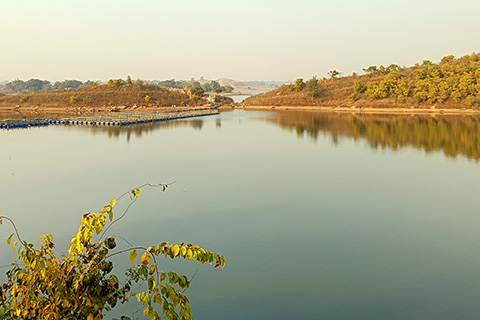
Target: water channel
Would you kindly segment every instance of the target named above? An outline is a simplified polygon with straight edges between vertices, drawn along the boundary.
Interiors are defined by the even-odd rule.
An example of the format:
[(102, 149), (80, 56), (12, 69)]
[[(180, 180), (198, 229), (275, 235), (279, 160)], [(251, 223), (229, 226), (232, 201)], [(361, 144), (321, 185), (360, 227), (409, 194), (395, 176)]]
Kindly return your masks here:
[[(480, 118), (463, 116), (384, 116), (303, 112), (259, 112), (236, 110), (209, 117), (127, 127), (97, 127), (55, 126), (0, 131), (0, 213), (15, 220), (24, 238), (37, 244), (42, 233), (53, 233), (60, 251), (65, 251), (72, 234), (76, 233), (82, 213), (97, 211), (111, 199), (140, 184), (176, 182), (165, 192), (156, 189), (144, 190), (139, 200), (122, 222), (112, 227), (112, 232), (137, 245), (157, 244), (164, 241), (193, 243), (225, 255), (228, 265), (220, 270), (186, 261), (163, 261), (162, 268), (190, 275), (197, 273), (188, 292), (195, 319), (375, 319), (423, 320), (478, 319), (480, 311), (480, 205), (478, 194), (480, 183)], [(13, 258), (12, 250), (0, 239), (0, 265), (9, 264)], [(117, 310), (130, 315), (140, 306), (134, 302)], [(5, 222), (0, 228), (0, 238), (5, 238), (13, 231)], [(131, 264), (127, 256), (116, 261), (118, 268), (128, 268)], [(120, 248), (129, 246), (119, 241)]]

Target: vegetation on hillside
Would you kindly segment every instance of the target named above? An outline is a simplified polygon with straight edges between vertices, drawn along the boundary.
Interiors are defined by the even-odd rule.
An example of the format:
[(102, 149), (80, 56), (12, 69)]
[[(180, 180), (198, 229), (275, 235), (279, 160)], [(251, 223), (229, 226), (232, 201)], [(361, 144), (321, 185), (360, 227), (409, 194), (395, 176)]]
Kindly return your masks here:
[[(0, 92), (7, 94), (26, 94), (36, 92), (43, 92), (67, 89), (75, 89), (83, 87), (87, 87), (100, 85), (101, 83), (88, 80), (89, 81), (83, 82), (76, 80), (69, 80), (59, 81), (52, 83), (46, 80), (35, 79), (31, 79), (27, 81), (16, 79), (17, 80), (7, 82), (3, 85), (0, 85)], [(109, 85), (118, 86), (126, 84), (151, 84), (166, 88), (188, 89), (196, 93), (211, 92), (221, 93), (224, 92), (232, 92), (234, 88), (228, 85), (222, 86), (217, 81), (197, 81), (193, 78), (188, 81), (183, 80), (177, 81), (173, 79), (162, 81), (147, 81), (139, 80), (133, 81), (129, 75), (125, 80), (121, 79), (111, 79), (106, 83)]]
[(48, 92), (37, 92), (20, 95), (8, 95), (0, 96), (0, 106), (16, 105), (23, 106), (58, 107), (77, 107), (130, 106), (173, 106), (200, 105), (208, 102), (203, 96), (203, 91), (196, 91), (185, 89), (181, 89), (163, 88), (155, 85), (151, 85), (140, 83), (135, 84), (124, 83), (116, 80), (112, 80), (106, 85), (100, 85), (94, 84), (88, 87), (83, 87), (76, 89), (67, 89)]
[(346, 77), (339, 77), (340, 72), (333, 70), (328, 73), (331, 78), (318, 81), (315, 77), (306, 82), (299, 78), (294, 84), (285, 85), (276, 90), (250, 98), (245, 101), (245, 105), (280, 106), (305, 106), (309, 105), (334, 106), (398, 107), (407, 106), (425, 106), (438, 105), (444, 108), (450, 108), (467, 107), (476, 108), (480, 107), (480, 55), (475, 53), (457, 59), (453, 56), (446, 56), (437, 64), (426, 60), (412, 67), (400, 67), (394, 64), (387, 67), (381, 66), (371, 66), (363, 70), (365, 75), (354, 75)]
[[(0, 225), (4, 222), (12, 225), (14, 232), (8, 237), (7, 242), (18, 255), (18, 261), (13, 262), (7, 274), (7, 281), (0, 286), (0, 320), (34, 319), (57, 320), (61, 319), (84, 320), (98, 320), (119, 303), (125, 303), (133, 296), (142, 304), (144, 316), (148, 315), (151, 319), (188, 320), (193, 319), (188, 299), (185, 294), (190, 285), (190, 279), (174, 272), (162, 271), (157, 257), (192, 260), (202, 264), (208, 263), (217, 268), (226, 266), (224, 257), (195, 245), (183, 243), (173, 244), (165, 242), (147, 247), (133, 246), (124, 239), (130, 247), (114, 250), (117, 245), (115, 235), (108, 233), (110, 227), (123, 218), (140, 194), (140, 189), (146, 187), (160, 187), (164, 191), (168, 186), (163, 184), (155, 185), (147, 184), (125, 193), (117, 199), (113, 199), (97, 213), (87, 213), (82, 216), (78, 233), (72, 237), (67, 254), (56, 253), (52, 234), (41, 235), (40, 246), (36, 247), (22, 238), (14, 222), (8, 217), (0, 216)], [(133, 265), (126, 270), (126, 279), (122, 281), (122, 275), (116, 272), (120, 268), (112, 263), (111, 258), (120, 255), (127, 255)], [(114, 208), (119, 200), (129, 196), (131, 200), (123, 214), (114, 219)], [(121, 320), (130, 320), (128, 316), (122, 316)]]
[(233, 91), (233, 87), (229, 85), (222, 86), (216, 81), (197, 81), (193, 78), (189, 81), (185, 81), (183, 80), (177, 81), (173, 79), (161, 81), (153, 81), (152, 83), (157, 85), (161, 87), (175, 88), (184, 89), (189, 89), (195, 92), (201, 92), (199, 91), (207, 92), (211, 92), (220, 93), (224, 92), (228, 93)]

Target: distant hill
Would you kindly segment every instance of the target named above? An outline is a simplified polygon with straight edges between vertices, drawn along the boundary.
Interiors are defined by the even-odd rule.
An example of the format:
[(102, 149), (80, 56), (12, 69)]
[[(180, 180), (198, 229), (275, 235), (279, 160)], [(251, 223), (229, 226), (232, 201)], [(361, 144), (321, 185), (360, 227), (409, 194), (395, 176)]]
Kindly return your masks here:
[(224, 86), (228, 85), (234, 88), (234, 90), (251, 90), (266, 91), (274, 89), (279, 87), (289, 82), (285, 81), (239, 81), (231, 79), (222, 78), (217, 80), (216, 80), (220, 85)]
[(438, 64), (426, 60), (411, 67), (400, 67), (394, 64), (387, 67), (371, 66), (363, 70), (365, 74), (342, 77), (338, 77), (339, 73), (334, 70), (330, 72), (331, 78), (320, 80), (313, 78), (307, 81), (299, 79), (293, 84), (284, 85), (267, 93), (251, 97), (244, 101), (247, 106), (297, 106), (392, 107), (437, 106), (444, 108), (454, 108), (467, 107), (476, 109), (480, 107), (480, 54), (474, 54), (455, 59), (455, 56), (446, 56)]

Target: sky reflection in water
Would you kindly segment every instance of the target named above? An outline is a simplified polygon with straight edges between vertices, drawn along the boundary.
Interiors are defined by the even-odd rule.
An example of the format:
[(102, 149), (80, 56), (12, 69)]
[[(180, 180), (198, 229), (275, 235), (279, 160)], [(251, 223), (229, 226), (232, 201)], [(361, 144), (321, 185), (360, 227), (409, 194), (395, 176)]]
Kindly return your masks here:
[[(476, 319), (480, 313), (480, 259), (477, 253), (480, 242), (477, 193), (479, 181), (478, 152), (478, 119), (470, 117), (447, 118), (338, 115), (315, 113), (234, 111), (200, 119), (125, 128), (49, 127), (0, 132), (2, 151), (0, 156), (1, 202), (0, 214), (5, 214), (16, 220), (24, 237), (34, 241), (43, 233), (53, 233), (62, 251), (78, 228), (81, 214), (99, 209), (112, 198), (144, 182), (176, 182), (168, 191), (146, 190), (128, 216), (111, 230), (134, 244), (155, 244), (163, 241), (195, 243), (226, 255), (227, 267), (221, 270), (200, 266), (189, 293), (195, 319)], [(182, 261), (164, 262), (164, 270), (175, 269), (190, 276), (196, 271), (196, 265)], [(2, 244), (0, 265), (10, 263), (11, 249)], [(121, 267), (129, 267), (126, 256), (116, 262)], [(1, 234), (7, 237), (11, 231), (4, 223)]]

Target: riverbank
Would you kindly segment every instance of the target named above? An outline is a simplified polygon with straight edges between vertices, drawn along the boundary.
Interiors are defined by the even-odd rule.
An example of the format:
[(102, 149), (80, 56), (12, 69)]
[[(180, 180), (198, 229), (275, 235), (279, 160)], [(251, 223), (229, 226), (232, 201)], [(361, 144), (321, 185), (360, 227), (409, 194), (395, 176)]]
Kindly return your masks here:
[(154, 111), (171, 112), (175, 112), (179, 110), (197, 110), (197, 109), (210, 107), (210, 104), (206, 104), (193, 107), (187, 106), (173, 106), (163, 107), (147, 105), (141, 106), (134, 105), (132, 106), (94, 106), (96, 107), (80, 106), (77, 107), (73, 106), (24, 106), (18, 105), (8, 106), (0, 105), (0, 114), (13, 114), (50, 115), (85, 115), (101, 113), (132, 112), (150, 112)]
[[(351, 113), (385, 114), (449, 114), (453, 115), (472, 114), (480, 114), (480, 110), (469, 108), (450, 108), (424, 107), (407, 107), (403, 108), (397, 107), (360, 107), (354, 106), (350, 107), (320, 106), (235, 106), (234, 109), (254, 110), (284, 111), (288, 110), (292, 111), (319, 111), (328, 112)], [(220, 107), (219, 110), (229, 110), (233, 109), (232, 107)]]
[[(0, 106), (0, 114), (4, 118), (11, 116), (12, 118), (25, 117), (48, 116), (73, 116), (101, 114), (124, 112), (151, 112), (155, 111), (168, 112), (175, 112), (185, 110), (193, 110), (191, 111), (211, 106), (209, 105), (192, 107), (174, 106), (167, 107), (147, 106), (105, 106), (97, 107), (45, 106), (38, 107), (26, 106)], [(433, 114), (456, 115), (480, 115), (480, 110), (469, 108), (456, 108), (416, 107), (404, 108), (394, 107), (390, 108), (356, 107), (314, 106), (241, 106), (223, 105), (218, 107), (219, 110), (230, 110), (235, 109), (265, 111), (313, 111), (322, 112), (380, 114), (402, 115), (409, 114)]]

